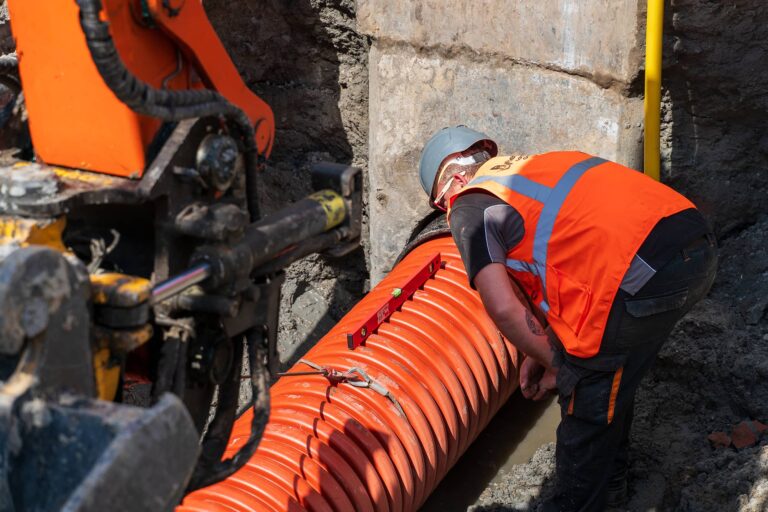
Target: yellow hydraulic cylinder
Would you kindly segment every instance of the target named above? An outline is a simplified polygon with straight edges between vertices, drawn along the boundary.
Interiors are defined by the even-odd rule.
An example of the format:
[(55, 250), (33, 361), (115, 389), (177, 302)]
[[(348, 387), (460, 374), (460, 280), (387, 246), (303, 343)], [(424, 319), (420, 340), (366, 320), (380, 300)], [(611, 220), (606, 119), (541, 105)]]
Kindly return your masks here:
[(660, 117), (663, 27), (664, 13), (664, 0), (648, 0), (647, 9), (646, 43), (645, 84), (644, 109), (644, 172), (656, 180), (660, 180)]

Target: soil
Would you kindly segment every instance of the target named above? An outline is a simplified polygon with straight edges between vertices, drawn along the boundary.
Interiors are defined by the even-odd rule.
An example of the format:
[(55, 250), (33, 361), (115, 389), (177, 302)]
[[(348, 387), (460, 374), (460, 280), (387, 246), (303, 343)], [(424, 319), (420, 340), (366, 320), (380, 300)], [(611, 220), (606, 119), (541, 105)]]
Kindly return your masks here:
[(763, 0), (741, 0), (737, 2), (724, 2), (713, 0), (672, 0), (667, 2), (664, 45), (662, 145), (663, 180), (685, 194), (710, 216), (720, 237), (741, 229), (755, 221), (758, 214), (768, 212), (768, 203), (763, 199), (768, 186), (768, 175), (765, 171), (768, 154), (768, 133), (765, 129), (765, 114), (768, 107), (768, 68), (765, 64), (768, 53), (768, 14)]

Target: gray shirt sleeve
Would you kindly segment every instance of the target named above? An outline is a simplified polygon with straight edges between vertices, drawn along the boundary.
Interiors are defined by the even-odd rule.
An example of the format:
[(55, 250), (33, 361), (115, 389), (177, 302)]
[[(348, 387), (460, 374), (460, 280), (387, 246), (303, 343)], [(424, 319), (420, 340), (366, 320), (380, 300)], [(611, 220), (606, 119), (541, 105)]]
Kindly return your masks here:
[(492, 195), (481, 192), (472, 192), (457, 198), (453, 205), (451, 215), (451, 231), (467, 271), (470, 283), (474, 289), (474, 278), (480, 270), (491, 263), (504, 263), (509, 250), (515, 247), (523, 238), (525, 232), (523, 218), (513, 207)]

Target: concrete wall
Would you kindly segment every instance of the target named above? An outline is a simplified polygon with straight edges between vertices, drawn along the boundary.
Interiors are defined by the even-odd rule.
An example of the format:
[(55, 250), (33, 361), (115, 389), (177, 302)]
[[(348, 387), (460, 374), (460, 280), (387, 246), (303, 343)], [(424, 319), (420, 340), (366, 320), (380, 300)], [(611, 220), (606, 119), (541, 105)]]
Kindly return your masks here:
[(645, 2), (634, 0), (485, 0), (480, 2), (469, 0), (357, 0), (358, 30), (372, 38), (369, 66), (370, 92), (369, 165), (370, 264), (372, 282), (377, 282), (388, 271), (416, 224), (430, 211), (418, 181), (418, 159), (423, 144), (433, 132), (447, 125), (465, 124), (484, 131), (498, 141), (503, 151), (531, 153), (559, 149), (578, 149), (636, 167), (641, 166), (642, 100), (635, 94), (643, 53)]

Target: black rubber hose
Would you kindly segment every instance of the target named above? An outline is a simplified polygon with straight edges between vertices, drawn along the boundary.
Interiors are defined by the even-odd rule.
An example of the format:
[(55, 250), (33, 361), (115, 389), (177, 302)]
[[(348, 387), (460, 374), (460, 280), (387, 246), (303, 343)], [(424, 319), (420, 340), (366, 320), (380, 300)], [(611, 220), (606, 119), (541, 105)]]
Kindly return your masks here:
[(6, 54), (4, 55), (0, 55), (0, 73), (7, 74), (11, 74), (18, 75), (18, 60), (16, 55), (10, 54)]
[(8, 122), (13, 117), (17, 102), (22, 91), (18, 70), (18, 60), (16, 55), (7, 54), (5, 55), (0, 55), (0, 84), (6, 88), (14, 95), (14, 99), (8, 102), (0, 111), (0, 129), (4, 128)]
[[(109, 31), (109, 24), (101, 20), (99, 15), (102, 10), (101, 0), (77, 0), (80, 8), (80, 22), (91, 54), (95, 64), (105, 82), (121, 101), (137, 112), (161, 118), (167, 121), (177, 121), (191, 117), (197, 117), (201, 115), (231, 115), (235, 117), (246, 116), (241, 110), (230, 103), (222, 96), (216, 92), (208, 89), (196, 90), (167, 90), (153, 88), (133, 75), (124, 65), (117, 51)], [(249, 121), (241, 128), (245, 131), (253, 131)]]
[(20, 85), (18, 79), (11, 74), (3, 74), (0, 71), (0, 85), (3, 85), (15, 95), (18, 95), (22, 90)]
[(254, 128), (246, 113), (217, 92), (208, 89), (194, 90), (175, 90), (157, 89), (137, 78), (125, 66), (117, 51), (109, 31), (109, 24), (100, 19), (102, 5), (100, 0), (76, 0), (80, 10), (79, 20), (92, 58), (102, 78), (118, 99), (134, 111), (140, 114), (158, 118), (165, 121), (176, 121), (197, 117), (223, 116), (233, 122), (241, 132), (245, 151), (247, 190), (249, 197), (249, 207), (252, 219), (259, 219), (259, 214), (255, 198), (256, 190), (255, 180), (257, 160)]
[(227, 446), (237, 414), (240, 390), (244, 340), (234, 339), (233, 362), (229, 375), (218, 387), (218, 399), (213, 417), (210, 421), (201, 444), (201, 450), (194, 473), (190, 480), (192, 484), (205, 481), (211, 474), (218, 474), (219, 466)]
[(209, 486), (230, 476), (243, 466), (254, 454), (268, 422), (270, 409), (269, 378), (267, 366), (264, 362), (266, 355), (266, 349), (263, 342), (263, 336), (259, 328), (253, 328), (246, 335), (251, 377), (252, 401), (253, 415), (251, 423), (251, 431), (248, 439), (231, 458), (224, 460), (209, 461), (203, 466), (197, 465), (184, 494)]

